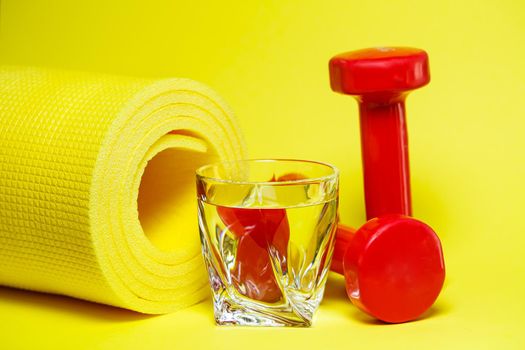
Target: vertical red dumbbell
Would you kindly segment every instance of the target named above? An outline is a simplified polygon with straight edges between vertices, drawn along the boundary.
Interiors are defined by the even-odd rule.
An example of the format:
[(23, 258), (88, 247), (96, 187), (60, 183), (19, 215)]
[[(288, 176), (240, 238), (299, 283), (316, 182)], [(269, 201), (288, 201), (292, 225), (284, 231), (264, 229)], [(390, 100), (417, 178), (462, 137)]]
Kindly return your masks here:
[(427, 54), (423, 50), (408, 48), (373, 48), (345, 53), (334, 57), (330, 62), (330, 80), (333, 91), (355, 96), (359, 104), (361, 133), (361, 141), (366, 210), (368, 222), (356, 231), (343, 225), (338, 226), (332, 270), (345, 275), (348, 296), (357, 307), (381, 320), (394, 323), (409, 321), (418, 317), (432, 305), (441, 291), (445, 275), (444, 262), (439, 238), (429, 226), (411, 217), (411, 204), (407, 137), (404, 100), (409, 91), (426, 85), (430, 79)]

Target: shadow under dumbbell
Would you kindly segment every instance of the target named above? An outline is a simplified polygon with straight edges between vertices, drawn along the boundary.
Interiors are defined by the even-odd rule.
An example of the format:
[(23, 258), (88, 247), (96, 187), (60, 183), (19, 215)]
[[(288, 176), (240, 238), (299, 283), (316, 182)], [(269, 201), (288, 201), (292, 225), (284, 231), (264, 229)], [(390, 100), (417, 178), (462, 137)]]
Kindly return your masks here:
[[(428, 310), (415, 320), (410, 321), (398, 324), (419, 322), (420, 321), (442, 316), (450, 312), (450, 308), (448, 304), (439, 302), (434, 305)], [(394, 324), (381, 321), (363, 312), (356, 308), (351, 309), (351, 317), (360, 322), (366, 324), (383, 326), (394, 325)]]
[[(390, 324), (379, 320), (369, 315), (355, 307), (349, 299), (346, 293), (344, 277), (334, 273), (330, 273), (325, 289), (324, 298), (322, 304), (325, 305), (330, 305), (337, 304), (337, 307), (341, 309), (341, 311), (348, 314), (353, 319), (361, 323), (373, 325), (392, 325)], [(406, 323), (416, 322), (442, 316), (449, 313), (451, 310), (451, 305), (444, 300), (438, 299), (436, 303), (428, 310), (415, 320)], [(344, 310), (340, 308), (345, 308)]]
[(326, 284), (324, 293), (323, 304), (327, 304), (333, 301), (349, 301), (346, 293), (344, 277), (335, 273), (330, 273)]

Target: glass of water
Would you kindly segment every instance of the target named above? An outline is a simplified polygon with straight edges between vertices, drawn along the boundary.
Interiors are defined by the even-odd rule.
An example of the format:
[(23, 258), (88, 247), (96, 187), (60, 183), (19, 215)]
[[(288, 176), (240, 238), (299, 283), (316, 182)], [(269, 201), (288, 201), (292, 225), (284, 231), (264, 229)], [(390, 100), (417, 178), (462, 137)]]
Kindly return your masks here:
[(203, 254), (208, 271), (213, 295), (214, 312), (216, 323), (222, 325), (309, 326), (322, 298), (329, 268), (334, 244), (338, 201), (338, 170), (330, 165), (314, 161), (269, 159), (226, 162), (207, 165), (197, 170), (197, 187), (200, 234)]

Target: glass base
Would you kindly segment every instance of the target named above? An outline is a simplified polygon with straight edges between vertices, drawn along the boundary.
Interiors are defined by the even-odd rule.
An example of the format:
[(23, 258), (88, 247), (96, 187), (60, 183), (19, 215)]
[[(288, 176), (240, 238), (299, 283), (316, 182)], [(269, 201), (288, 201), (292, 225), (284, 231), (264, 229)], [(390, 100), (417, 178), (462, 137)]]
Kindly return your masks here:
[(208, 259), (206, 259), (211, 284), (214, 309), (214, 316), (217, 325), (256, 326), (279, 327), (307, 327), (311, 326), (313, 317), (323, 297), (324, 291), (324, 284), (313, 293), (303, 294), (297, 293), (297, 290), (284, 288), (283, 292), (284, 298), (276, 303), (267, 303), (254, 300), (242, 295), (232, 286), (227, 286), (223, 283), (216, 270), (208, 263)]
[[(207, 240), (202, 236), (204, 258), (208, 271), (213, 299), (215, 321), (217, 325), (246, 326), (289, 327), (311, 327), (313, 316), (323, 298), (324, 290), (324, 283), (313, 291), (309, 293), (300, 293), (294, 288), (282, 288), (283, 298), (275, 303), (267, 303), (251, 299), (241, 294), (231, 284), (223, 283), (229, 278), (220, 275), (211, 262), (212, 258)], [(322, 279), (326, 280), (326, 270)]]
[(319, 302), (322, 298), (322, 291), (320, 291), (321, 295), (315, 300), (304, 301), (298, 304), (302, 306), (302, 310), (294, 309), (290, 303), (281, 303), (275, 306), (261, 305), (248, 299), (244, 300), (237, 300), (238, 296), (233, 297), (227, 296), (228, 292), (224, 289), (222, 293), (214, 294), (214, 310), (215, 320), (218, 325), (258, 326), (279, 327), (311, 327), (313, 314)]

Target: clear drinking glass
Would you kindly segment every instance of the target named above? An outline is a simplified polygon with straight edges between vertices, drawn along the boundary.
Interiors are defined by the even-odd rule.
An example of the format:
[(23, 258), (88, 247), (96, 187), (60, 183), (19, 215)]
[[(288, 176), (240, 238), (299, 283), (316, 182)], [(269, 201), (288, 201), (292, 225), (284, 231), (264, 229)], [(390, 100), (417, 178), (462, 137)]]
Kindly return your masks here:
[(298, 160), (246, 160), (206, 165), (197, 170), (197, 184), (200, 234), (203, 254), (208, 271), (213, 295), (214, 310), (216, 323), (222, 325), (301, 326), (309, 326), (322, 298), (333, 251), (338, 201), (338, 170), (332, 166), (318, 162)]

